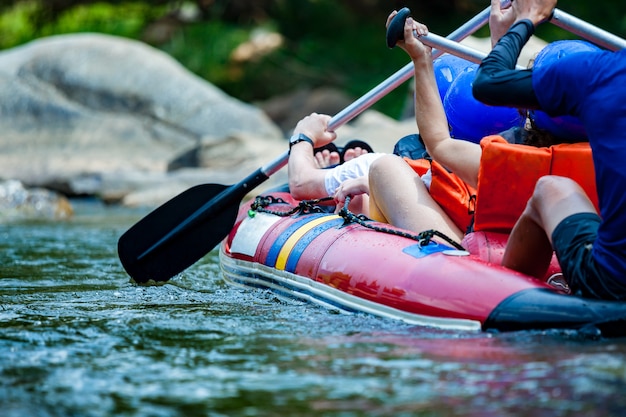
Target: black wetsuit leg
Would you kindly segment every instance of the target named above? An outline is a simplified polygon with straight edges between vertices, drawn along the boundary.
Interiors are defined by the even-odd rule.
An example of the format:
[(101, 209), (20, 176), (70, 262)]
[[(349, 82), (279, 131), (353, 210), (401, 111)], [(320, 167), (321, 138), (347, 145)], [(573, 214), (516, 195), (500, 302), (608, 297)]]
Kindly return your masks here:
[(532, 84), (532, 70), (516, 70), (515, 67), (521, 50), (534, 31), (534, 25), (528, 20), (523, 20), (514, 24), (495, 46), (486, 58), (482, 61), (473, 84), (473, 94), (476, 99), (488, 105), (501, 106), (530, 109), (538, 109), (539, 105)]

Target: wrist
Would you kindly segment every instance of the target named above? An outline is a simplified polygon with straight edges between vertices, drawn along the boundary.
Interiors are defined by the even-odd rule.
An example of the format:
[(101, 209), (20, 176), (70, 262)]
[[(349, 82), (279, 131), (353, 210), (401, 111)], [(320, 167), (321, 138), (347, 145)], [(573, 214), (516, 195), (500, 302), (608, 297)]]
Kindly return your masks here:
[(421, 56), (417, 57), (411, 57), (414, 65), (414, 70), (415, 68), (416, 72), (428, 70), (433, 66), (432, 62), (432, 58), (428, 57), (429, 58), (422, 57), (424, 56)]
[(529, 19), (521, 19), (514, 22), (507, 32), (507, 34), (511, 32), (515, 32), (519, 36), (527, 41), (534, 33), (535, 27), (534, 23)]
[(291, 148), (295, 145), (299, 143), (305, 142), (310, 144), (313, 149), (315, 145), (315, 144), (313, 140), (309, 137), (306, 135), (302, 133), (297, 133), (292, 136), (289, 140), (289, 148), (291, 151)]
[(546, 16), (542, 14), (525, 14), (523, 15), (518, 15), (516, 20), (515, 23), (518, 23), (522, 21), (525, 21), (532, 25), (534, 29), (542, 23), (550, 19), (552, 15), (552, 14)]

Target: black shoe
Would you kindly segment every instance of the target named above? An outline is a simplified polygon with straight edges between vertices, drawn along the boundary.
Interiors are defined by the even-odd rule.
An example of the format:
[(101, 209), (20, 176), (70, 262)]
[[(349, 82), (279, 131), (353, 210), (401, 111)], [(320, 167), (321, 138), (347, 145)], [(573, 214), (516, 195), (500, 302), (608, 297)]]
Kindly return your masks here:
[(351, 140), (339, 151), (340, 157), (340, 162), (341, 164), (345, 162), (344, 156), (346, 151), (349, 149), (353, 149), (357, 148), (357, 147), (367, 151), (368, 153), (372, 153), (374, 152), (370, 145), (365, 142), (361, 140)]
[(338, 147), (332, 142), (329, 143), (321, 147), (319, 147), (314, 149), (314, 154), (320, 152), (324, 150), (327, 150), (332, 153), (333, 152), (341, 153)]
[[(333, 152), (340, 154), (340, 163), (342, 163), (343, 162), (341, 158), (341, 150), (332, 142), (329, 143), (319, 148), (314, 148), (314, 154), (315, 154), (324, 150), (327, 150), (332, 153)], [(337, 165), (333, 165), (323, 168), (324, 169), (328, 169), (333, 168), (340, 164), (335, 164)]]

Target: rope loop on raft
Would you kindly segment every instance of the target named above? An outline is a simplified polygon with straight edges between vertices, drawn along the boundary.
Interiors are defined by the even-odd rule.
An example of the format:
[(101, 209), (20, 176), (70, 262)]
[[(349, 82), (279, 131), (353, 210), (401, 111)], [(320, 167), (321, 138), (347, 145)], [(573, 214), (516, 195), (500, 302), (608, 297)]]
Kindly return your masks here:
[[(326, 212), (317, 204), (324, 202), (333, 200), (333, 197), (326, 197), (318, 199), (306, 200), (300, 201), (298, 205), (294, 207), (282, 199), (269, 195), (264, 196), (257, 196), (251, 206), (248, 215), (253, 218), (256, 211), (283, 217), (287, 217), (296, 214), (300, 215), (302, 214), (321, 213)], [(337, 214), (345, 220), (343, 226), (355, 223), (367, 228), (375, 231), (399, 236), (411, 239), (417, 241), (421, 248), (431, 243), (433, 237), (439, 237), (456, 249), (461, 250), (465, 250), (462, 246), (443, 233), (433, 229), (424, 231), (416, 235), (405, 231), (372, 225), (368, 223), (373, 221), (364, 215), (352, 213), (348, 208), (350, 197), (347, 197), (343, 206)], [(269, 210), (267, 207), (273, 205), (286, 205), (290, 210)]]
[[(262, 212), (279, 216), (284, 217), (290, 216), (296, 214), (302, 214), (321, 213), (325, 211), (317, 204), (326, 201), (334, 200), (331, 196), (319, 199), (307, 200), (300, 201), (298, 205), (294, 207), (292, 206), (281, 198), (277, 198), (271, 195), (265, 196), (257, 196), (251, 206), (248, 214), (252, 217), (254, 212)], [(280, 204), (288, 206), (291, 209), (287, 211), (283, 210), (279, 211), (270, 210), (265, 207), (272, 205), (278, 205)]]
[(433, 237), (437, 236), (458, 250), (466, 250), (461, 245), (443, 233), (433, 229), (428, 230), (421, 232), (417, 235), (400, 230), (377, 226), (373, 226), (367, 222), (372, 220), (363, 215), (357, 215), (349, 211), (348, 207), (350, 199), (350, 197), (346, 197), (344, 205), (338, 214), (344, 219), (344, 226), (352, 223), (356, 223), (366, 228), (380, 232), (399, 236), (411, 239), (417, 241), (421, 248), (431, 243)]

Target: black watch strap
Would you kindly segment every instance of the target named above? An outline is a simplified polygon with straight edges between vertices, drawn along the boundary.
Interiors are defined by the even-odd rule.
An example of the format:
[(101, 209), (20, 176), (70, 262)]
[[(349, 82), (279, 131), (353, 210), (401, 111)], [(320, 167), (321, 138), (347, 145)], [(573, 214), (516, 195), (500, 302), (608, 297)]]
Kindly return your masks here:
[(312, 139), (302, 133), (301, 133), (294, 135), (290, 138), (289, 143), (289, 150), (294, 145), (300, 142), (304, 141), (310, 143), (312, 147), (314, 147), (314, 143)]

